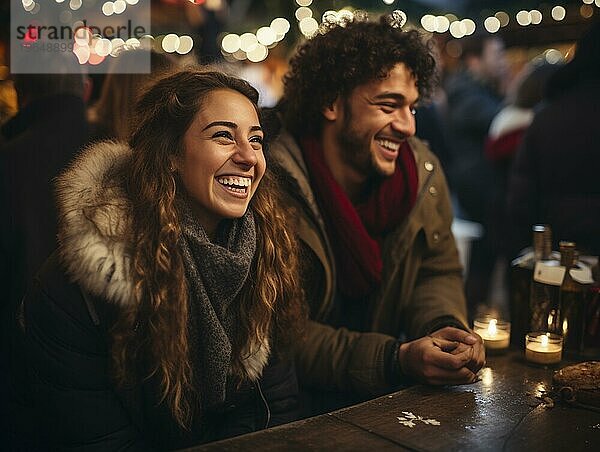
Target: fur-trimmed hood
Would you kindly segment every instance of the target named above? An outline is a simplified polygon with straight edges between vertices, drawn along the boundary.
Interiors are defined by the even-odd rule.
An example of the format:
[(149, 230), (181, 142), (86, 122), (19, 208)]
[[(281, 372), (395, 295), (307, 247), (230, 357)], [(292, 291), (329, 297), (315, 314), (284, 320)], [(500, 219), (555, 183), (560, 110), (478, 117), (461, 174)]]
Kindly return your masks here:
[(125, 194), (122, 176), (123, 169), (129, 162), (131, 151), (126, 144), (108, 141), (92, 145), (83, 151), (57, 180), (56, 188), (59, 229), (58, 235), (61, 259), (71, 279), (93, 295), (121, 305), (132, 303), (133, 285), (130, 275), (131, 254), (129, 249), (131, 233), (129, 220), (131, 205)]
[[(60, 256), (70, 278), (91, 294), (109, 302), (125, 306), (134, 303), (133, 292), (133, 282), (130, 274), (132, 233), (130, 221), (132, 204), (125, 194), (123, 174), (131, 158), (131, 151), (127, 144), (107, 141), (94, 144), (83, 151), (57, 180), (57, 200), (59, 227)], [(251, 380), (259, 378), (270, 354), (269, 338), (264, 338), (260, 349), (242, 351), (249, 357), (244, 360), (244, 365)]]

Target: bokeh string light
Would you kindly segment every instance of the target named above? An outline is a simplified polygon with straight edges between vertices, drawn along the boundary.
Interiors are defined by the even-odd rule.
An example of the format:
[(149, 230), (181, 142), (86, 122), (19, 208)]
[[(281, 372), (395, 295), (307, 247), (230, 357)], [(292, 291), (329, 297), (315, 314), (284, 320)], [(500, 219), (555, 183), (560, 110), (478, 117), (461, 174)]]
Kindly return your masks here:
[[(416, 21), (415, 25), (430, 33), (449, 34), (456, 40), (473, 34), (480, 28), (491, 34), (498, 32), (512, 22), (520, 27), (534, 26), (550, 21), (559, 22), (565, 20), (569, 14), (578, 14), (586, 20), (595, 14), (594, 8), (600, 7), (600, 0), (583, 0), (577, 5), (540, 3), (537, 8), (510, 13), (506, 11), (498, 11), (494, 13), (480, 14), (480, 18), (458, 17), (451, 12), (442, 15), (426, 14)], [(220, 38), (221, 53), (230, 61), (245, 60), (252, 62), (260, 62), (267, 58), (269, 51), (281, 42), (290, 31), (290, 21), (284, 17), (277, 17), (268, 25), (259, 27), (254, 31), (247, 31), (241, 34), (227, 33)], [(119, 47), (150, 46), (156, 50), (170, 53), (187, 54), (195, 47), (193, 38), (186, 35), (180, 36), (174, 32), (165, 35), (156, 37), (148, 35), (142, 40), (127, 44), (116, 39), (108, 40), (100, 36), (93, 37), (98, 40), (93, 47), (88, 43), (89, 56), (117, 56)], [(306, 39), (327, 29), (328, 24), (325, 19), (328, 13), (335, 14), (340, 26), (353, 20), (356, 12), (350, 6), (344, 7), (337, 11), (327, 11), (319, 18), (314, 9), (318, 7), (313, 0), (288, 0), (295, 3), (294, 15), (300, 32)], [(129, 7), (135, 7), (141, 0), (97, 0), (97, 7), (107, 16), (123, 14)], [(73, 18), (72, 12), (78, 11), (86, 1), (82, 0), (54, 0), (58, 4), (62, 4), (67, 9), (60, 14), (60, 23), (69, 23)], [(218, 10), (223, 7), (225, 0), (187, 0), (204, 9)], [(36, 14), (40, 9), (40, 0), (21, 0), (23, 9), (31, 14)], [(381, 0), (384, 5), (399, 3), (395, 0)], [(87, 51), (81, 50), (80, 54), (85, 55)]]

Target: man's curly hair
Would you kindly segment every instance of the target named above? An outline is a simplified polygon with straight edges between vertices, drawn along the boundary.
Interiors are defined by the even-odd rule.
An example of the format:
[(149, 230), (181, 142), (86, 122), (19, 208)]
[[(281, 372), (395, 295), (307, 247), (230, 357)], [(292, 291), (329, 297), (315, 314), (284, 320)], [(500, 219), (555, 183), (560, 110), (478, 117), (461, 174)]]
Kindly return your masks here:
[(422, 35), (416, 30), (407, 31), (391, 27), (383, 16), (379, 22), (351, 22), (344, 27), (336, 26), (324, 34), (318, 34), (300, 46), (290, 62), (290, 69), (284, 78), (283, 117), (286, 127), (295, 134), (320, 134), (322, 125), (322, 109), (331, 104), (340, 96), (348, 96), (357, 87), (373, 80), (386, 78), (390, 70), (398, 63), (404, 63), (416, 78), (420, 97), (426, 99), (431, 93), (436, 77), (435, 62), (431, 52), (431, 43), (424, 41)]

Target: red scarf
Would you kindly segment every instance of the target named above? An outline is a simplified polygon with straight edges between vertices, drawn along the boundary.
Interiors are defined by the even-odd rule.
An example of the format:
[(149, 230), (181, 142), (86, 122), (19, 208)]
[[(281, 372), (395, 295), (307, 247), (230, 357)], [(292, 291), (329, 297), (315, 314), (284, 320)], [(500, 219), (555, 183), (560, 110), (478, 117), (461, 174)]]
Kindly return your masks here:
[(303, 151), (306, 162), (310, 170), (313, 187), (326, 224), (336, 261), (338, 289), (344, 298), (356, 299), (367, 297), (377, 289), (381, 281), (382, 263), (380, 247), (386, 235), (398, 226), (408, 215), (415, 203), (418, 186), (418, 177), (416, 165), (410, 146), (405, 142), (400, 149), (396, 164), (396, 170), (392, 176), (383, 179), (373, 188), (365, 201), (357, 205), (353, 205), (341, 186), (336, 182), (323, 157), (323, 150), (316, 139), (306, 139), (303, 143)]

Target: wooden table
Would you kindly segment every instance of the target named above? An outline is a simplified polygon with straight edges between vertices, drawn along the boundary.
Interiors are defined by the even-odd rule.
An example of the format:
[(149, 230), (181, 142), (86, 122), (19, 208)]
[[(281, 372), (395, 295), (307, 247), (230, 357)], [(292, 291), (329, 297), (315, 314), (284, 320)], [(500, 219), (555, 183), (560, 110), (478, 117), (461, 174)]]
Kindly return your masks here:
[[(559, 451), (600, 450), (600, 412), (558, 403), (552, 409), (546, 406), (540, 397), (541, 391), (550, 391), (553, 369), (535, 367), (525, 362), (522, 351), (512, 351), (501, 356), (488, 356), (487, 367), (481, 371), (481, 381), (467, 386), (435, 387), (420, 385), (341, 410), (278, 427), (189, 449), (193, 451), (257, 451), (356, 450), (379, 451), (393, 450), (430, 451), (482, 450)], [(399, 422), (398, 416), (408, 420), (413, 416), (421, 416), (423, 420), (414, 419), (412, 428)], [(432, 421), (422, 422), (431, 419), (438, 421), (439, 425)]]

